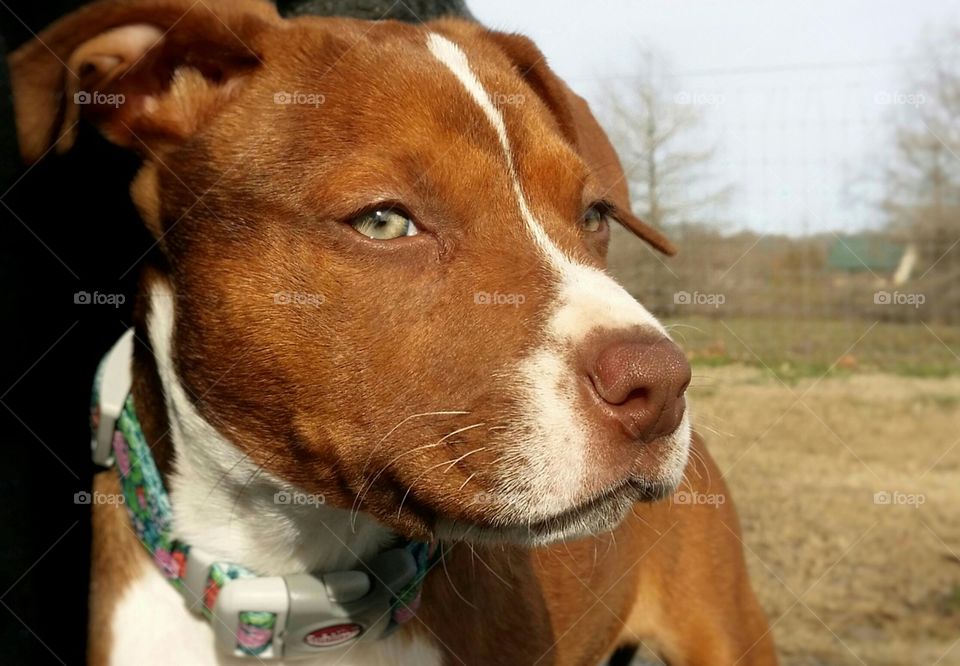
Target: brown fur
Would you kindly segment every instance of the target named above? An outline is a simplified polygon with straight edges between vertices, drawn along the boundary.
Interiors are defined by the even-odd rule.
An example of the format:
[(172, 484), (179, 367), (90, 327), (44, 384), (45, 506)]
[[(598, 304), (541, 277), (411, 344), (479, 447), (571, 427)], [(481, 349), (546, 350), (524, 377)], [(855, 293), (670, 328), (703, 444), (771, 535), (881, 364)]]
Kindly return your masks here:
[[(446, 561), (446, 569), (429, 579), (422, 616), (454, 653), (471, 664), (511, 663), (540, 664), (595, 664), (616, 645), (642, 643), (661, 652), (670, 664), (775, 664), (772, 641), (763, 614), (750, 589), (742, 557), (739, 526), (728, 490), (698, 435), (682, 490), (724, 496), (725, 502), (716, 506), (676, 504), (669, 501), (635, 506), (634, 515), (612, 533), (531, 551), (519, 548), (454, 546)], [(460, 600), (458, 593), (471, 602), (473, 609)], [(449, 607), (459, 608), (455, 615), (443, 611)], [(497, 661), (507, 654), (510, 662)]]
[[(144, 280), (167, 280), (176, 297), (175, 358), (176, 369), (199, 411), (255, 463), (342, 508), (351, 508), (375, 469), (384, 471), (359, 508), (411, 538), (431, 538), (437, 518), (483, 525), (489, 509), (464, 500), (463, 483), (471, 493), (489, 490), (499, 442), (493, 425), (514, 419), (522, 405), (498, 380), (539, 342), (530, 323), (544, 320), (553, 281), (515, 219), (515, 201), (490, 126), (451, 76), (426, 59), (423, 26), (303, 17), (285, 22), (260, 1), (109, 0), (87, 6), (44, 32), (10, 58), (19, 132), (25, 159), (37, 160), (56, 140), (63, 149), (73, 142), (72, 112), (96, 123), (112, 141), (138, 151), (145, 160), (131, 193), (163, 257)], [(733, 506), (680, 506), (666, 502), (643, 504), (613, 533), (540, 549), (505, 547), (456, 545), (427, 583), (422, 618), (452, 652), (475, 663), (527, 663), (576, 664), (597, 661), (619, 644), (651, 640), (676, 664), (775, 663), (763, 616), (748, 584)], [(576, 223), (591, 201), (608, 200), (620, 222), (668, 254), (671, 242), (630, 214), (620, 162), (586, 105), (549, 71), (532, 42), (449, 19), (428, 26), (463, 45), (488, 90), (524, 98), (522, 106), (503, 110), (526, 191), (559, 247), (586, 265), (604, 266), (608, 234), (586, 235)], [(93, 616), (100, 632), (139, 555), (116, 507), (95, 507)], [(171, 464), (161, 392), (149, 351), (141, 342), (136, 359), (135, 399), (162, 469)], [(370, 242), (342, 223), (374, 202), (403, 202), (424, 233), (388, 243)], [(728, 494), (699, 437), (686, 478), (696, 492)], [(85, 89), (125, 95), (126, 103), (67, 110), (62, 94)], [(391, 464), (395, 454), (477, 421), (490, 424)], [(526, 294), (518, 308), (470, 307), (479, 291)], [(272, 103), (277, 91), (317, 93), (326, 99), (316, 108)], [(274, 295), (285, 291), (321, 295), (322, 307), (277, 307)], [(489, 447), (443, 474), (421, 472), (481, 443)], [(467, 409), (468, 415), (416, 420), (391, 431), (406, 415), (437, 410)], [(102, 663), (109, 648), (109, 636), (94, 635), (90, 661)], [(373, 446), (386, 432), (393, 432), (385, 446)], [(141, 300), (137, 329), (146, 322)], [(156, 32), (127, 29), (145, 24)]]
[[(127, 587), (141, 576), (145, 567), (152, 566), (152, 562), (133, 531), (126, 509), (120, 504), (95, 504), (92, 511), (92, 535), (89, 632), (87, 650), (89, 664), (108, 664), (112, 637), (110, 629), (113, 610)], [(121, 495), (121, 487), (115, 470), (109, 470), (95, 475), (93, 488), (95, 492), (115, 496)]]

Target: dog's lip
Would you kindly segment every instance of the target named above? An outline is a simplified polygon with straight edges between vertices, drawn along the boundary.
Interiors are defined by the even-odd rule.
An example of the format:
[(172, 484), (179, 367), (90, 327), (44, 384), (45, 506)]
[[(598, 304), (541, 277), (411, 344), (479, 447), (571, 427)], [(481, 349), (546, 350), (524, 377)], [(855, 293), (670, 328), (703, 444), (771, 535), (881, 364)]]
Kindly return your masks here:
[(549, 529), (568, 524), (600, 512), (612, 505), (627, 503), (631, 504), (642, 501), (656, 501), (666, 498), (672, 491), (673, 487), (659, 482), (653, 482), (637, 477), (631, 477), (596, 496), (571, 507), (557, 514), (527, 524), (532, 530), (543, 529)]
[(594, 527), (614, 527), (629, 507), (638, 502), (651, 502), (666, 499), (675, 489), (671, 484), (634, 477), (630, 477), (601, 493), (583, 501), (558, 513), (531, 521), (514, 521), (485, 525), (486, 529), (492, 532), (505, 534), (518, 530), (545, 537), (555, 534), (565, 533), (578, 525), (590, 525)]
[(508, 521), (482, 519), (478, 520), (441, 520), (438, 525), (441, 538), (470, 541), (521, 544), (526, 546), (541, 545), (578, 538), (611, 530), (617, 527), (636, 503), (659, 501), (671, 495), (676, 485), (668, 481), (653, 481), (637, 477), (630, 477), (603, 492), (555, 514), (530, 520), (516, 519)]

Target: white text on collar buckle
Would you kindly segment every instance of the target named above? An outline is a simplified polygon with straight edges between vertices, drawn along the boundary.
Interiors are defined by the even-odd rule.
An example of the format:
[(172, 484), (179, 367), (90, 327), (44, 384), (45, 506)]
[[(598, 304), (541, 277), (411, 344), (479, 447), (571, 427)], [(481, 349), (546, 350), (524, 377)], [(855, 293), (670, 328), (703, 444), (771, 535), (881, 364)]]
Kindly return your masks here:
[[(394, 599), (417, 575), (417, 564), (412, 554), (403, 548), (393, 548), (380, 554), (363, 570), (338, 571), (321, 574), (302, 573), (285, 576), (239, 578), (228, 582), (221, 589), (212, 610), (211, 626), (214, 630), (218, 651), (233, 656), (252, 656), (241, 649), (244, 629), (241, 624), (241, 613), (254, 610), (276, 614), (272, 643), (267, 650), (256, 655), (257, 659), (294, 658), (311, 656), (323, 651), (343, 647), (357, 641), (377, 640), (393, 629), (391, 618)], [(207, 577), (213, 558), (191, 547), (183, 583), (184, 593), (189, 607), (198, 613), (202, 608)]]

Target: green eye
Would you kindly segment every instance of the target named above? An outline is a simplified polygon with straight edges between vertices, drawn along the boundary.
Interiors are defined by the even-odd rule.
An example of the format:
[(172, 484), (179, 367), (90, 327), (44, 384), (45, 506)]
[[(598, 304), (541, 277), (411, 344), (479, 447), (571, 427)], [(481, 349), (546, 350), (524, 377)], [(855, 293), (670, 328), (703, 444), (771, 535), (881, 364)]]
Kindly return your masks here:
[(399, 210), (390, 208), (383, 208), (362, 214), (350, 222), (351, 226), (360, 233), (374, 240), (389, 240), (406, 236), (412, 236), (418, 233), (417, 228), (409, 217)]
[(581, 225), (584, 230), (588, 232), (597, 232), (601, 231), (608, 225), (609, 215), (605, 207), (598, 204), (589, 207), (585, 213), (581, 221)]

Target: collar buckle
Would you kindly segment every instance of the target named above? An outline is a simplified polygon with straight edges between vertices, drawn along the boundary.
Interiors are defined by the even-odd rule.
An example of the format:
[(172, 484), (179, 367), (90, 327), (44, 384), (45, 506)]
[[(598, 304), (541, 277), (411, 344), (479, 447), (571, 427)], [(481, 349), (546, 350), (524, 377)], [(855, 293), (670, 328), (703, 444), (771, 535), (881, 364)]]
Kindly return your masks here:
[[(418, 571), (415, 557), (406, 548), (394, 548), (378, 554), (363, 570), (336, 571), (319, 574), (304, 573), (284, 576), (239, 578), (228, 581), (219, 592), (210, 614), (218, 650), (227, 656), (254, 656), (259, 659), (308, 657), (329, 650), (344, 647), (357, 641), (372, 641), (384, 636), (393, 628), (392, 617), (393, 603), (402, 590), (414, 580)], [(182, 582), (188, 606), (197, 611), (204, 609), (204, 597), (212, 558), (191, 547), (185, 574)], [(267, 617), (268, 626), (256, 626), (254, 619)], [(265, 631), (271, 635), (264, 643)]]

